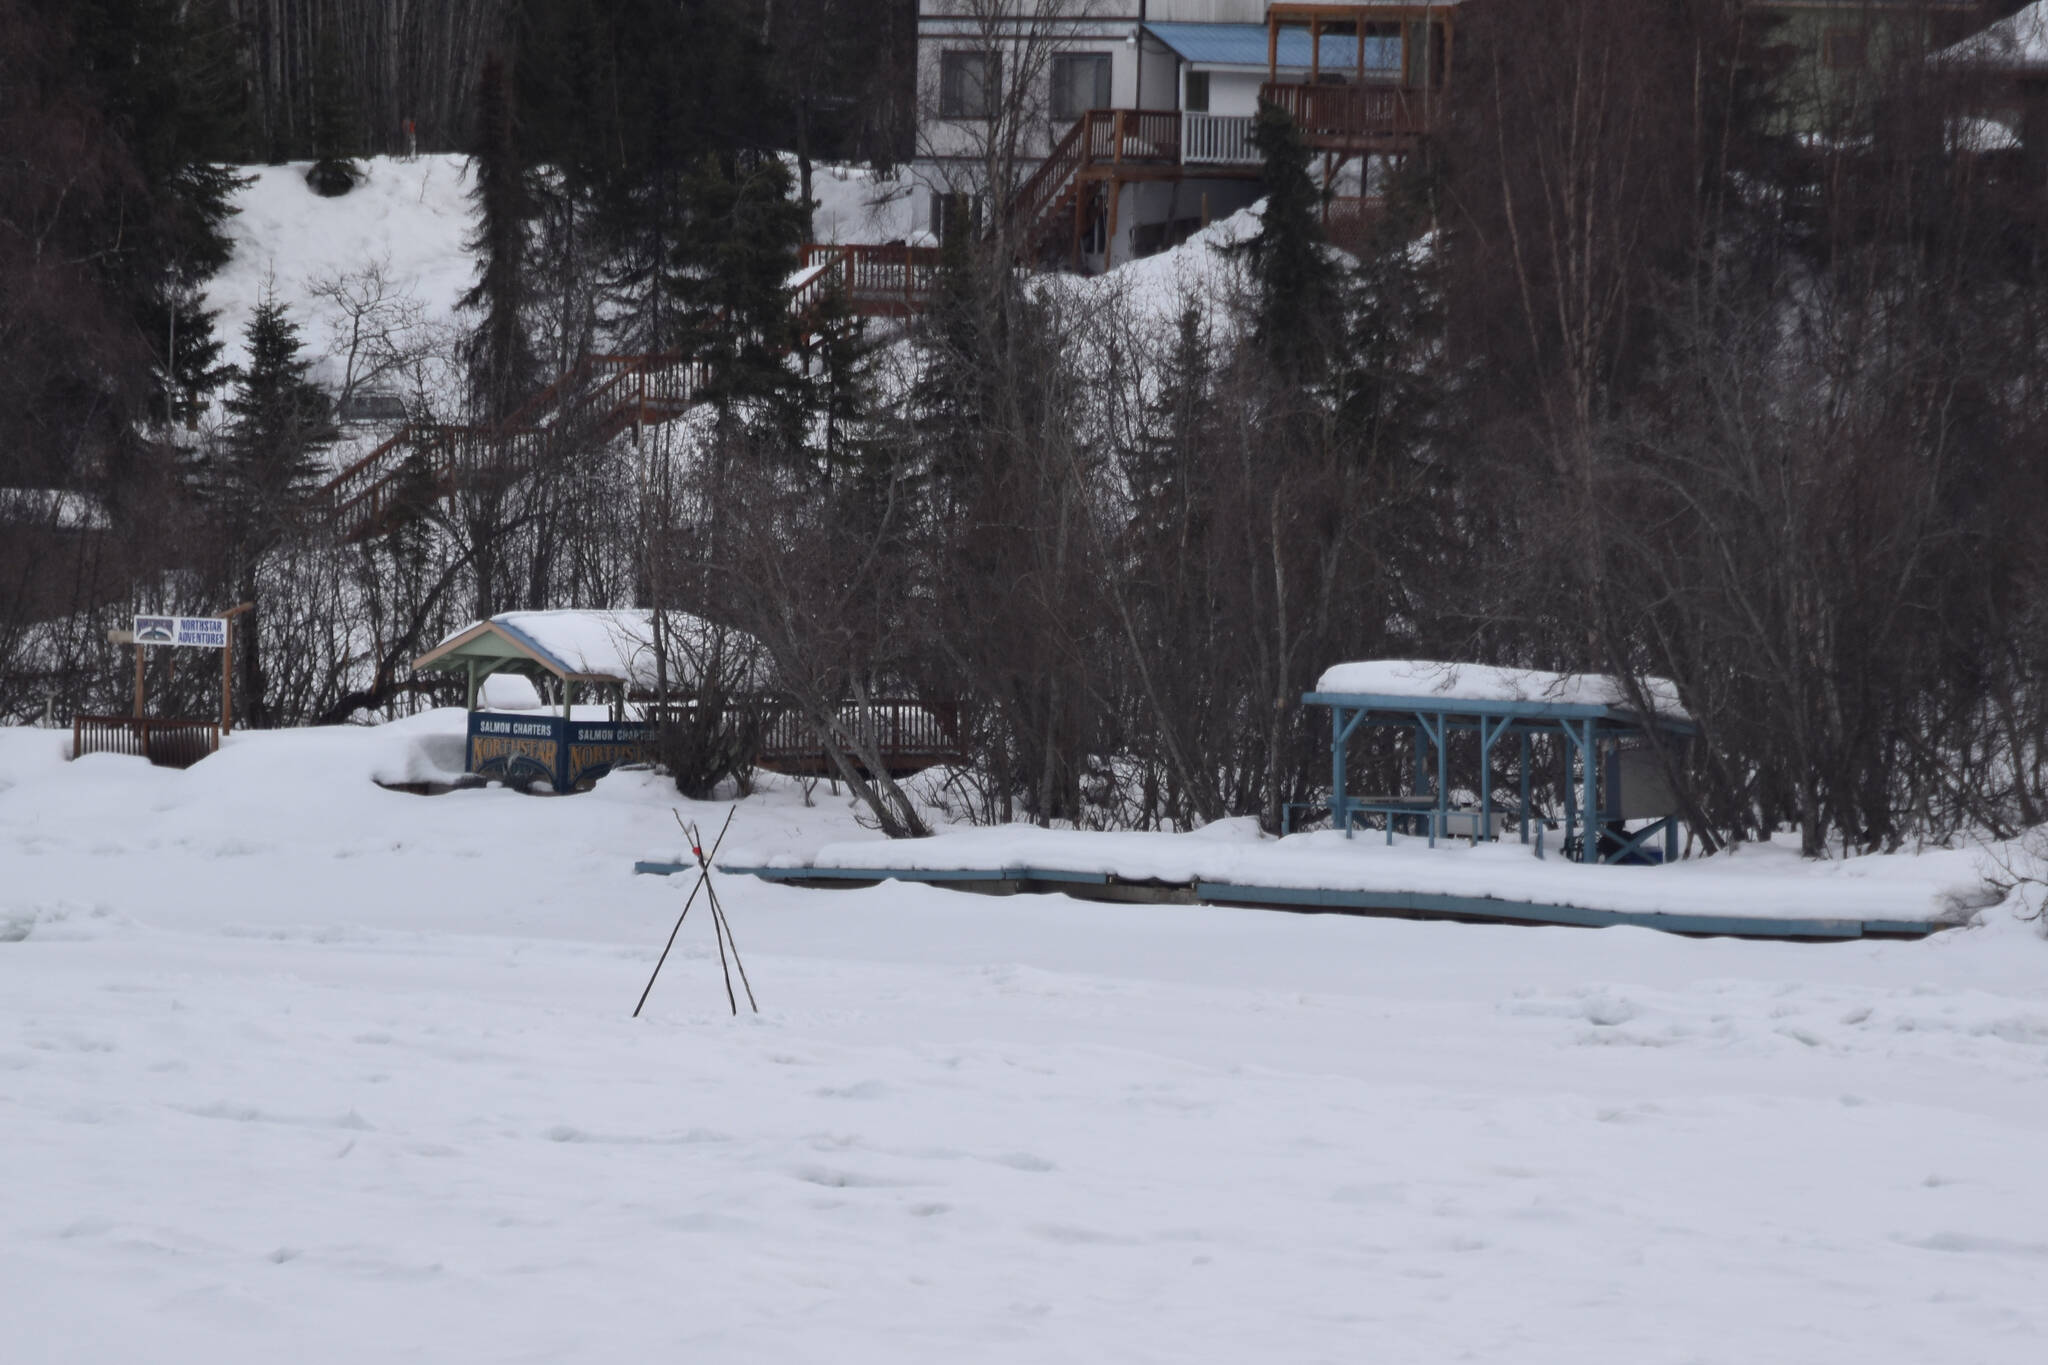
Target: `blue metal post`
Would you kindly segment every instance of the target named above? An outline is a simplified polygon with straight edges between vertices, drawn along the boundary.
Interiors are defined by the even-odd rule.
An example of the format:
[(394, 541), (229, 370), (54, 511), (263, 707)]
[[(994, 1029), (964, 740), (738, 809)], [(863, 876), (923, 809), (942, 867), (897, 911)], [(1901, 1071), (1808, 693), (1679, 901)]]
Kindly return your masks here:
[(1436, 728), (1432, 738), (1436, 746), (1437, 762), (1436, 769), (1435, 812), (1432, 823), (1430, 847), (1435, 847), (1436, 839), (1440, 833), (1447, 833), (1447, 751), (1448, 727), (1446, 714), (1438, 713), (1436, 720)]
[(1522, 843), (1527, 844), (1529, 840), (1532, 741), (1529, 732), (1525, 730), (1520, 734), (1520, 764), (1519, 769), (1520, 791), (1520, 810), (1519, 823)]
[(1491, 772), (1490, 751), (1512, 721), (1505, 716), (1490, 725), (1484, 715), (1479, 720), (1480, 736), (1480, 802), (1479, 823), (1475, 831), (1475, 842), (1490, 838)]
[(1345, 753), (1347, 732), (1344, 726), (1344, 707), (1332, 707), (1332, 769), (1331, 812), (1333, 820), (1348, 839), (1353, 835), (1348, 818)]
[(1598, 753), (1594, 719), (1582, 721), (1585, 736), (1581, 749), (1584, 791), (1582, 803), (1585, 827), (1581, 842), (1581, 862), (1599, 862), (1598, 846), (1600, 825), (1597, 782)]

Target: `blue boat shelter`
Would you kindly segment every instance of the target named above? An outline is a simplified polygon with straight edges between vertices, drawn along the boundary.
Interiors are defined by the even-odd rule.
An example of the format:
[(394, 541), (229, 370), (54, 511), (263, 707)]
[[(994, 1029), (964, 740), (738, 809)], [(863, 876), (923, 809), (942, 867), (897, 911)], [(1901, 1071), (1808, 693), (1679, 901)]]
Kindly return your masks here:
[[(646, 759), (657, 728), (629, 713), (628, 694), (650, 690), (656, 678), (653, 623), (647, 610), (531, 611), (504, 613), (462, 629), (413, 662), (414, 671), (454, 673), (464, 677), (468, 719), (465, 768), (470, 774), (515, 785), (546, 785), (561, 794), (584, 790), (618, 764)], [(493, 680), (520, 681), (515, 687), (494, 688)], [(554, 701), (542, 700), (543, 687), (554, 694)], [(579, 696), (596, 704), (577, 705)]]
[[(1375, 660), (1334, 665), (1302, 700), (1331, 710), (1332, 770), (1329, 809), (1332, 825), (1350, 837), (1359, 823), (1382, 822), (1390, 844), (1398, 826), (1425, 832), (1432, 847), (1443, 838), (1498, 839), (1507, 813), (1496, 808), (1495, 753), (1504, 739), (1519, 749), (1514, 814), (1524, 844), (1535, 828), (1539, 855), (1547, 822), (1532, 806), (1532, 776), (1539, 742), (1562, 764), (1564, 854), (1571, 859), (1604, 863), (1672, 861), (1678, 856), (1678, 808), (1654, 745), (1682, 745), (1698, 733), (1669, 680), (1647, 677), (1633, 690), (1614, 677), (1414, 660)], [(1406, 793), (1361, 795), (1348, 790), (1347, 749), (1361, 727), (1406, 731), (1412, 736), (1413, 784)], [(1466, 733), (1477, 735), (1477, 807), (1467, 810), (1452, 805), (1452, 739)]]

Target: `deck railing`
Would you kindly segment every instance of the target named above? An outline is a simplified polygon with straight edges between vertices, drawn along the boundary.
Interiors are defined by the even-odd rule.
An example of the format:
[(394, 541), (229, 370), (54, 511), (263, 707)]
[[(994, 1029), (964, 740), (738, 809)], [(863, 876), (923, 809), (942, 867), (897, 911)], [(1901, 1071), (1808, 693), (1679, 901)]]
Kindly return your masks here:
[(1427, 106), (1432, 96), (1426, 92), (1392, 86), (1268, 83), (1262, 84), (1259, 99), (1285, 109), (1311, 143), (1377, 141), (1427, 132)]
[(1185, 164), (1235, 165), (1259, 165), (1262, 159), (1252, 142), (1253, 117), (1249, 116), (1217, 115), (1189, 112), (1182, 117), (1181, 161)]
[(1091, 164), (1173, 164), (1180, 161), (1181, 114), (1177, 111), (1119, 110), (1091, 110), (1085, 117), (1087, 132), (1086, 161)]
[(804, 247), (804, 265), (814, 272), (795, 292), (794, 301), (800, 314), (815, 309), (832, 290), (841, 290), (852, 312), (867, 316), (906, 316), (922, 311), (928, 301), (938, 273), (941, 253), (937, 248), (902, 244), (870, 245), (811, 244)]
[(91, 753), (111, 753), (142, 757), (157, 766), (187, 768), (219, 749), (221, 729), (216, 721), (179, 718), (79, 716), (74, 718), (72, 756), (76, 758)]

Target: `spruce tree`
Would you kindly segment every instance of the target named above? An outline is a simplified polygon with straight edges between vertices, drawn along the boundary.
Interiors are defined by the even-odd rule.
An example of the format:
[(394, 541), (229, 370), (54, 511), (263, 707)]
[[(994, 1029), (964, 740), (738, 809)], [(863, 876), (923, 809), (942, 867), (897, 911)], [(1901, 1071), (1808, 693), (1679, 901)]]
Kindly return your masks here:
[(748, 152), (727, 157), (705, 155), (687, 186), (689, 217), (672, 286), (686, 312), (696, 339), (695, 353), (708, 364), (711, 399), (724, 405), (753, 401), (766, 402), (778, 417), (789, 417), (800, 392), (788, 357), (797, 340), (787, 281), (799, 265), (808, 211), (793, 197), (790, 173), (779, 157)]
[(332, 423), (330, 399), (306, 377), (309, 364), (302, 356), (298, 328), (267, 290), (244, 332), (249, 361), (226, 405), (232, 420), (202, 478), (201, 492), (214, 503), (223, 543), (222, 575), (241, 601), (255, 606), (241, 618), (236, 652), (241, 674), (238, 710), (253, 728), (272, 723), (260, 637), (262, 560), (290, 534), (324, 473), (318, 455), (338, 435)]
[(515, 411), (536, 385), (538, 367), (524, 320), (530, 292), (527, 268), (528, 230), (535, 208), (517, 146), (511, 86), (502, 57), (494, 52), (484, 62), (478, 89), (477, 132), (472, 155), (475, 184), (469, 197), (477, 212), (477, 227), (467, 242), (478, 263), (475, 283), (459, 302), (462, 308), (482, 315), (462, 345), (473, 409), (483, 421), (497, 423)]
[(1341, 322), (1341, 272), (1328, 253), (1321, 221), (1322, 196), (1310, 171), (1311, 151), (1290, 115), (1278, 105), (1261, 102), (1251, 137), (1261, 155), (1266, 204), (1258, 232), (1242, 246), (1258, 293), (1252, 338), (1282, 379), (1290, 383), (1308, 382), (1323, 371), (1336, 349)]
[(329, 397), (306, 377), (310, 362), (303, 357), (299, 329), (273, 295), (266, 291), (244, 333), (249, 360), (226, 404), (231, 419), (217, 464), (206, 483), (237, 543), (259, 553), (281, 535), (322, 478), (321, 452), (337, 438)]
[(305, 176), (310, 187), (325, 198), (348, 194), (362, 178), (362, 168), (353, 160), (363, 140), (340, 49), (331, 35), (322, 39), (316, 59), (311, 114), (313, 164)]

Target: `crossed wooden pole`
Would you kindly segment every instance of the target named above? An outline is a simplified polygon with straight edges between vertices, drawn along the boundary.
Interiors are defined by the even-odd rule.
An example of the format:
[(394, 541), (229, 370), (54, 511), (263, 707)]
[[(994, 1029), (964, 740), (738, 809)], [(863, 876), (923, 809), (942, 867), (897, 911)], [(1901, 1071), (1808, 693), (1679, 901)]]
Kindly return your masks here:
[[(733, 1015), (737, 1015), (736, 997), (732, 987), (732, 969), (737, 968), (751, 1008), (755, 1013), (759, 1011), (736, 946), (729, 923), (711, 878), (712, 864), (731, 824), (736, 807), (731, 807), (709, 854), (704, 849), (699, 828), (693, 823), (684, 822), (678, 812), (675, 819), (689, 841), (691, 852), (699, 867), (699, 876), (691, 891), (633, 1013), (638, 1018), (682, 926), (700, 891), (705, 893), (712, 914), (726, 992)], [(727, 957), (727, 948), (731, 949), (730, 966)]]

